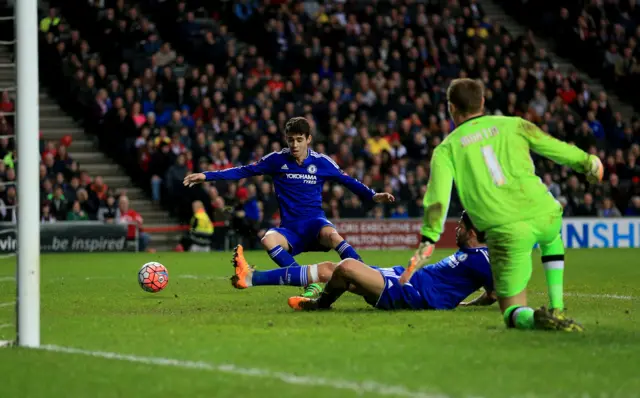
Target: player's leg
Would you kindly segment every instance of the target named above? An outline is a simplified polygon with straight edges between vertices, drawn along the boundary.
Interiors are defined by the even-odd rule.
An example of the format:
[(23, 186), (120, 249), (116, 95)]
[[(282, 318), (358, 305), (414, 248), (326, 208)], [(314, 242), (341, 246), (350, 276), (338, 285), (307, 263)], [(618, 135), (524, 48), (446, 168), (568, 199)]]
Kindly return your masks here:
[(363, 261), (356, 251), (337, 231), (333, 225), (324, 225), (318, 234), (318, 240), (320, 244), (326, 247), (333, 248), (339, 255), (342, 260), (350, 258)]
[(509, 328), (528, 329), (563, 330), (568, 331), (579, 330), (572, 327), (570, 323), (543, 308), (535, 310), (527, 305), (526, 289), (532, 273), (532, 248), (540, 236), (537, 220), (530, 222), (520, 222), (495, 228), (487, 231), (487, 243), (489, 250), (496, 291), (505, 323)]
[(487, 244), (491, 258), (491, 264), (495, 287), (504, 321), (508, 328), (527, 329), (534, 329), (536, 325), (536, 317), (535, 310), (527, 305), (526, 289), (532, 272), (531, 252), (535, 242), (532, 238), (532, 234), (529, 227), (526, 223), (517, 223), (486, 230)]
[(362, 296), (369, 302), (375, 302), (385, 289), (385, 281), (382, 275), (379, 271), (368, 266), (360, 261), (352, 259), (347, 259), (340, 262), (334, 271), (324, 290), (318, 299), (310, 299), (303, 297), (291, 297), (288, 302), (291, 307), (297, 310), (306, 310), (329, 309), (334, 302), (345, 292), (350, 291)]
[(275, 263), (280, 267), (299, 266), (290, 251), (296, 245), (297, 237), (295, 234), (285, 228), (274, 228), (269, 230), (261, 240), (261, 244)]
[(561, 214), (557, 214), (537, 220), (537, 231), (545, 274), (550, 302), (550, 312), (553, 316), (553, 321), (557, 323), (562, 323), (562, 329), (569, 331), (584, 331), (583, 326), (571, 319), (566, 317), (564, 313), (563, 286), (565, 248), (560, 233), (562, 222)]
[(330, 262), (324, 262), (317, 264), (301, 266), (295, 266), (279, 268), (265, 271), (259, 271), (250, 266), (244, 255), (242, 246), (237, 246), (234, 251), (233, 262), (235, 273), (231, 280), (233, 286), (238, 289), (244, 289), (255, 286), (271, 286), (275, 285), (306, 286), (310, 283), (323, 282), (327, 282), (338, 264)]
[(564, 266), (565, 248), (560, 234), (558, 233), (553, 240), (547, 243), (540, 243), (541, 254), (541, 258), (544, 269), (550, 303), (550, 309), (564, 309), (563, 292)]

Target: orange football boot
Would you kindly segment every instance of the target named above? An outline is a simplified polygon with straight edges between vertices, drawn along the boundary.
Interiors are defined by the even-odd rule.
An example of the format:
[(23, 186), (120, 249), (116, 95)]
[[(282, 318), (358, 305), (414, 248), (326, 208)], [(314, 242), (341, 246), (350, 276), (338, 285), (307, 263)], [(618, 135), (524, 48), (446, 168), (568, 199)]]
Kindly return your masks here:
[(237, 289), (244, 289), (248, 288), (252, 286), (251, 282), (254, 269), (249, 265), (245, 258), (243, 253), (243, 249), (242, 245), (237, 245), (234, 250), (233, 264), (235, 269), (235, 275), (232, 276), (231, 281), (233, 286)]
[(293, 309), (297, 311), (308, 311), (319, 310), (318, 304), (318, 300), (310, 298), (298, 296), (288, 298), (288, 305)]

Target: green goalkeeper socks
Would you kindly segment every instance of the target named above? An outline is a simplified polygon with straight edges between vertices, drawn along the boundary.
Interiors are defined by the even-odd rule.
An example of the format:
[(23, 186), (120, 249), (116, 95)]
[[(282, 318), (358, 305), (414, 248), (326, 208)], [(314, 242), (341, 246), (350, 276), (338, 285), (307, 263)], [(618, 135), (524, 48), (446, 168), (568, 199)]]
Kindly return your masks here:
[(564, 255), (550, 255), (548, 256), (543, 256), (542, 261), (544, 268), (550, 302), (550, 308), (564, 310), (563, 291), (564, 259)]
[(503, 315), (505, 323), (508, 328), (513, 328), (526, 330), (535, 329), (534, 310), (529, 307), (515, 305), (506, 309)]

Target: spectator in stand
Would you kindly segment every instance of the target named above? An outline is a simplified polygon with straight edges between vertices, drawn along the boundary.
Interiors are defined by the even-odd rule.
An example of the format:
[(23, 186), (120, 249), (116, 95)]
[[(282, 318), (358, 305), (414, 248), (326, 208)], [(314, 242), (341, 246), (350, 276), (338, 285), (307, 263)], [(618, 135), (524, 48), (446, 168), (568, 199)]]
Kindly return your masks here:
[(260, 211), (255, 196), (251, 195), (249, 189), (243, 187), (238, 190), (236, 195), (238, 202), (233, 212), (232, 223), (233, 228), (244, 238), (244, 244), (247, 248), (252, 249), (256, 247), (258, 243), (257, 234), (260, 221)]
[(620, 217), (622, 216), (620, 212), (614, 205), (614, 203), (612, 199), (607, 197), (603, 200), (603, 204), (601, 209), (598, 210), (598, 217), (608, 217), (606, 218), (615, 217)]
[(72, 205), (70, 211), (67, 213), (66, 218), (67, 221), (85, 221), (89, 220), (89, 216), (87, 214), (82, 208), (80, 202), (81, 201), (76, 200)]
[(14, 103), (10, 96), (9, 92), (5, 90), (5, 91), (2, 92), (2, 97), (0, 103), (0, 111), (4, 112), (5, 113), (11, 113), (15, 111), (15, 108)]
[(103, 221), (107, 223), (114, 223), (118, 215), (118, 207), (116, 203), (116, 199), (113, 195), (109, 195), (105, 201), (101, 205), (98, 210), (97, 217), (98, 221)]
[(629, 206), (626, 210), (625, 213), (626, 216), (639, 217), (640, 217), (640, 196), (635, 196), (631, 198)]
[(42, 207), (41, 220), (41, 224), (45, 224), (54, 223), (57, 221), (55, 216), (50, 212), (50, 208), (48, 204), (44, 203)]
[(598, 215), (598, 210), (596, 207), (592, 194), (588, 193), (584, 193), (584, 198), (581, 204), (576, 207), (575, 214), (576, 216), (589, 217), (594, 217)]
[[(53, 194), (49, 194), (47, 198), (48, 203), (48, 207), (51, 211), (52, 215), (58, 220), (66, 220), (69, 211), (71, 210), (68, 201), (64, 195), (62, 186), (58, 185), (54, 189)], [(70, 203), (75, 203), (78, 201), (74, 200), (74, 201)]]
[(138, 247), (139, 251), (146, 251), (150, 241), (150, 235), (143, 231), (142, 228), (144, 220), (139, 213), (129, 207), (129, 200), (127, 196), (122, 195), (119, 199), (118, 204), (118, 209), (116, 215), (116, 222), (122, 224), (129, 224), (128, 233), (128, 240), (136, 240), (136, 228), (138, 231)]

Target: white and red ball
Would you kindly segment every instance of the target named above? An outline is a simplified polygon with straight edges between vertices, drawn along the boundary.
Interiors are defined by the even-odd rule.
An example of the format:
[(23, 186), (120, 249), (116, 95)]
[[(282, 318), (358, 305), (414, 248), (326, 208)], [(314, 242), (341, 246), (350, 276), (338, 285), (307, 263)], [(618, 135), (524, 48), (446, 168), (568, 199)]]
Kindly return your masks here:
[(169, 278), (167, 268), (163, 265), (156, 262), (149, 262), (142, 266), (138, 274), (138, 281), (143, 290), (153, 293), (159, 292), (167, 286)]

